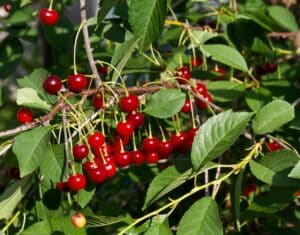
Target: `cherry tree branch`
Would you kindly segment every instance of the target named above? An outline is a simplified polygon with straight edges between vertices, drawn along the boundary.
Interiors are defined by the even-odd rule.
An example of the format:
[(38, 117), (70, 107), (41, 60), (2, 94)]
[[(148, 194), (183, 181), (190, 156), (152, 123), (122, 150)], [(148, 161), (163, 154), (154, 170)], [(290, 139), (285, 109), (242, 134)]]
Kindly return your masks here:
[(86, 7), (86, 0), (80, 0), (80, 11), (81, 19), (83, 26), (83, 36), (85, 48), (87, 56), (89, 63), (91, 69), (93, 74), (93, 78), (94, 78), (96, 83), (96, 87), (100, 87), (102, 84), (101, 78), (97, 70), (94, 59), (92, 54), (92, 50), (90, 42), (88, 28), (87, 24)]

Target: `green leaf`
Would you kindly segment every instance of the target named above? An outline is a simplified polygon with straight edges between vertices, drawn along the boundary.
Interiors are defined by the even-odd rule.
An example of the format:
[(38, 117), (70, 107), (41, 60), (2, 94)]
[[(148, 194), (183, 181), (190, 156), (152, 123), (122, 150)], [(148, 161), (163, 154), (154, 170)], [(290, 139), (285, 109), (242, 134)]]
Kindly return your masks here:
[(159, 215), (161, 216), (156, 216), (156, 217), (151, 219), (151, 222), (149, 226), (150, 226), (144, 234), (145, 235), (171, 235), (173, 234), (170, 230), (169, 228), (167, 216), (163, 215)]
[(89, 186), (84, 189), (79, 191), (78, 194), (79, 194), (77, 202), (80, 207), (83, 208), (90, 202), (93, 197), (95, 193), (95, 187), (88, 185)]
[(76, 227), (72, 225), (71, 220), (69, 216), (65, 217), (58, 217), (52, 218), (48, 220), (42, 221), (34, 224), (29, 227), (24, 231), (23, 231), (21, 235), (38, 235), (36, 234), (43, 235), (52, 235), (56, 234), (73, 235), (85, 235), (87, 234), (85, 230), (85, 228), (76, 228)]
[(219, 114), (209, 119), (202, 125), (195, 138), (192, 146), (191, 157), (192, 162), (194, 169), (198, 170), (201, 166), (219, 156), (225, 152), (236, 140), (242, 132), (249, 121), (253, 113), (241, 112), (237, 112), (235, 113), (230, 110)]
[(18, 181), (6, 188), (6, 190), (1, 194), (0, 199), (0, 209), (1, 207), (0, 219), (9, 219), (11, 216), (16, 207), (21, 200), (27, 193), (33, 183), (32, 177), (28, 176)]
[(300, 179), (300, 161), (298, 161), (298, 162), (293, 168), (289, 174), (288, 177), (296, 179)]
[(206, 31), (192, 30), (192, 34), (195, 36), (191, 38), (192, 43), (193, 41), (193, 46), (197, 45), (198, 46), (202, 45), (203, 44), (207, 41), (213, 38), (218, 36), (218, 34), (213, 32)]
[(270, 17), (283, 28), (293, 32), (295, 32), (298, 30), (298, 26), (297, 21), (293, 13), (286, 8), (281, 6), (269, 6), (267, 10), (268, 12)]
[(6, 78), (11, 75), (12, 75), (19, 63), (21, 59), (23, 52), (23, 47), (19, 39), (18, 38), (9, 36), (9, 37), (5, 38), (3, 42), (1, 43), (0, 48), (0, 69), (1, 73), (0, 78)]
[(158, 39), (163, 31), (167, 10), (167, 0), (151, 0), (153, 1), (145, 0), (131, 0), (129, 7), (129, 22), (132, 28), (134, 34), (136, 38), (140, 38), (139, 46), (142, 51), (148, 47), (150, 43)]
[(45, 154), (47, 153), (50, 137), (50, 131), (45, 127), (38, 127), (40, 128), (35, 128), (31, 130), (20, 134), (15, 138), (15, 142), (13, 146), (13, 151), (17, 158), (19, 163), (21, 177), (31, 173), (38, 168), (44, 159)]
[(147, 208), (150, 205), (174, 189), (188, 180), (192, 172), (192, 170), (191, 169), (184, 171), (181, 170), (183, 169), (179, 169), (174, 166), (170, 166), (155, 177), (152, 181), (148, 188), (143, 208), (143, 210)]
[(41, 160), (40, 169), (42, 174), (49, 179), (55, 182), (60, 181), (63, 174), (65, 165), (64, 152), (64, 145), (60, 144), (61, 145), (52, 145), (48, 150), (44, 158), (42, 162)]
[(177, 235), (205, 235), (209, 234), (218, 235), (223, 234), (223, 229), (222, 224), (220, 220), (217, 205), (215, 200), (210, 197), (204, 197), (193, 204), (185, 213), (181, 219), (178, 226)]
[(37, 69), (36, 69), (30, 74), (24, 77), (17, 80), (17, 82), (20, 88), (31, 88), (35, 90), (42, 99), (48, 101), (48, 103), (53, 104), (54, 104), (57, 102), (57, 98), (55, 95), (51, 95), (46, 92), (43, 88), (43, 84), (47, 77), (50, 75), (48, 71), (44, 69), (39, 68)]
[(144, 108), (144, 112), (152, 116), (159, 118), (166, 118), (171, 117), (175, 114), (180, 111), (185, 101), (185, 97), (186, 97), (184, 93), (177, 89), (165, 89), (157, 92), (149, 96), (147, 100), (147, 104), (145, 110)]
[(246, 88), (244, 84), (228, 81), (212, 81), (207, 84), (207, 88), (209, 91), (213, 96), (215, 101), (224, 102), (231, 101), (234, 99), (236, 99), (243, 95)]
[(250, 168), (254, 176), (261, 181), (271, 185), (289, 187), (299, 187), (299, 181), (292, 179), (288, 179), (288, 174), (293, 166), (298, 162), (298, 157), (296, 153), (290, 150), (280, 150), (282, 151), (277, 151), (264, 156), (258, 161), (253, 161), (255, 160), (250, 161)]
[(19, 106), (23, 106), (33, 108), (45, 110), (47, 111), (50, 110), (50, 105), (45, 101), (41, 99), (38, 95), (37, 91), (36, 91), (31, 88), (22, 88), (17, 90), (17, 103)]
[(246, 72), (248, 72), (248, 68), (245, 60), (243, 57), (237, 50), (225, 45), (219, 44), (207, 44), (209, 45), (204, 45), (200, 47), (207, 53), (207, 55), (212, 57), (212, 59), (219, 62), (227, 65), (236, 69)]
[(245, 100), (248, 106), (254, 111), (258, 111), (266, 104), (272, 101), (272, 93), (268, 90), (264, 88), (257, 88), (246, 93), (246, 97)]
[(100, 9), (98, 12), (98, 23), (100, 24), (103, 19), (104, 19), (111, 9), (115, 6), (118, 1), (119, 0), (103, 0), (99, 2), (100, 6), (101, 11)]
[(87, 216), (87, 222), (86, 227), (103, 227), (108, 226), (119, 223), (124, 222), (125, 222), (129, 219), (127, 217), (123, 217), (121, 216), (117, 217), (101, 216)]
[(264, 134), (272, 132), (278, 128), (289, 122), (294, 119), (295, 115), (294, 107), (292, 105), (285, 101), (281, 100), (276, 100), (274, 101), (269, 103), (260, 109), (253, 121), (253, 129), (256, 134)]

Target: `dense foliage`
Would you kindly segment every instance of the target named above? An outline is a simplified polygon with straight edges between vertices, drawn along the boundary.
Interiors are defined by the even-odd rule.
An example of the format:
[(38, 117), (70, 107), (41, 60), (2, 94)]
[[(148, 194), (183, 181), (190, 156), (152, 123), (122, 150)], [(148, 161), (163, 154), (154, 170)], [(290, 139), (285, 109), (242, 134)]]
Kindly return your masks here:
[[(229, 1), (175, 0), (99, 0), (96, 16), (87, 18), (86, 6), (94, 2), (85, 0), (75, 1), (67, 0), (45, 1), (14, 0), (1, 2), (0, 9), (0, 86), (0, 234), (78, 235), (91, 234), (201, 235), (234, 234), (300, 234), (300, 163), (299, 159), (300, 139), (300, 124), (299, 99), (300, 81), (299, 5), (292, 1), (233, 0)], [(76, 1), (80, 7), (73, 8)]]

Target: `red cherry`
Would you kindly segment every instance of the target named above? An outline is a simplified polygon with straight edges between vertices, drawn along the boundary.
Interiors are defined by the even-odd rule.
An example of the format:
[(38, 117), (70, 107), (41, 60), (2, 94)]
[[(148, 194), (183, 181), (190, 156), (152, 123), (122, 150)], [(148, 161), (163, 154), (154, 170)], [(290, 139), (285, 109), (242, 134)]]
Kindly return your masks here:
[(117, 130), (118, 134), (122, 137), (130, 137), (132, 134), (134, 130), (134, 124), (130, 121), (122, 121), (117, 124)]
[(43, 83), (43, 86), (44, 90), (50, 94), (55, 95), (56, 95), (59, 90), (61, 89), (62, 85), (61, 79), (57, 76), (56, 75), (52, 75), (48, 77), (47, 78)]
[(92, 168), (88, 170), (87, 174), (89, 178), (93, 183), (98, 184), (104, 182), (107, 177), (107, 173), (105, 168), (102, 164), (101, 166), (97, 166), (96, 168)]
[(82, 213), (76, 212), (73, 216), (72, 214), (71, 220), (72, 224), (77, 228), (83, 228), (85, 225), (87, 221), (86, 222), (86, 218)]
[(185, 133), (189, 136), (187, 136), (187, 142), (186, 140), (184, 149), (186, 149), (186, 151), (190, 150), (192, 146), (194, 139), (195, 136), (198, 130), (198, 128), (193, 128), (189, 130)]
[(78, 191), (82, 189), (86, 186), (86, 180), (85, 176), (79, 173), (77, 173), (77, 174), (69, 176), (67, 183), (69, 187), (72, 191)]
[(159, 156), (157, 152), (149, 152), (151, 153), (147, 153), (146, 156), (146, 162), (150, 164), (153, 164), (158, 162), (159, 158)]
[(190, 100), (186, 100), (184, 104), (181, 109), (182, 112), (187, 114), (191, 113), (192, 109)]
[[(107, 162), (111, 162), (115, 163), (115, 159), (113, 155), (109, 155), (105, 156), (105, 161)], [(105, 164), (104, 162), (103, 164)]]
[(8, 171), (8, 176), (13, 179), (20, 179), (20, 172), (18, 167), (11, 167), (13, 168), (9, 168)]
[(67, 79), (67, 83), (69, 90), (73, 92), (78, 93), (85, 89), (87, 86), (87, 79), (84, 74), (72, 74), (74, 75), (69, 75)]
[(21, 123), (27, 123), (32, 121), (33, 119), (33, 115), (31, 109), (26, 108), (22, 107), (18, 109), (17, 114), (17, 120)]
[(202, 59), (199, 57), (192, 57), (190, 61), (190, 63), (192, 66), (193, 67), (198, 67), (202, 65)]
[(101, 94), (95, 94), (92, 98), (92, 102), (93, 106), (97, 109), (99, 109), (103, 108), (104, 104), (104, 100)]
[(207, 94), (207, 89), (205, 84), (201, 83), (197, 83), (196, 87), (194, 87), (192, 88), (195, 93), (202, 94), (202, 95)]
[(283, 145), (282, 147), (277, 141), (275, 141), (267, 143), (267, 146), (270, 152), (278, 151), (283, 149)]
[(252, 192), (258, 192), (258, 188), (257, 184), (253, 183), (252, 183), (248, 185), (247, 185), (244, 190), (244, 193), (246, 197), (249, 197)]
[(104, 144), (105, 140), (105, 138), (101, 132), (95, 131), (97, 132), (95, 132), (88, 137), (88, 142), (91, 147), (95, 148), (99, 148)]
[(135, 128), (138, 128), (144, 125), (144, 116), (143, 114), (139, 112), (133, 111), (133, 112), (129, 114), (126, 116), (126, 120), (131, 121), (134, 125)]
[(4, 9), (6, 12), (10, 12), (11, 8), (11, 5), (7, 3), (3, 5)]
[(68, 186), (67, 182), (63, 182), (59, 181), (61, 182), (57, 182), (56, 186), (57, 190), (59, 190), (61, 192), (69, 192), (70, 190), (69, 186)]
[(142, 151), (138, 150), (135, 150), (131, 152), (131, 159), (132, 163), (137, 164), (141, 164), (145, 161), (145, 157)]
[(98, 71), (100, 74), (107, 75), (108, 71), (108, 67), (106, 66), (100, 66), (98, 69)]
[(161, 159), (165, 159), (169, 157), (169, 156), (173, 150), (173, 145), (171, 141), (167, 141), (167, 140), (165, 141), (160, 141), (159, 143), (158, 150), (159, 158)]
[(116, 165), (113, 159), (113, 162), (112, 160), (108, 160), (107, 158), (105, 159), (106, 161), (107, 162), (102, 165), (104, 166), (106, 171), (107, 177), (113, 177), (116, 173)]
[(115, 155), (115, 161), (117, 165), (117, 166), (121, 167), (125, 167), (129, 165), (131, 162), (131, 156), (129, 152), (123, 151), (125, 152), (120, 152)]
[(97, 158), (94, 158), (93, 161), (86, 161), (83, 165), (83, 170), (86, 174), (87, 173), (92, 169), (94, 169), (103, 164), (102, 162), (103, 161)]
[(120, 106), (122, 110), (123, 111), (127, 113), (129, 113), (137, 109), (139, 105), (139, 101), (137, 96), (133, 94), (129, 94), (128, 96), (125, 96), (120, 99)]
[(264, 65), (264, 70), (268, 73), (274, 73), (277, 69), (277, 64), (273, 63), (268, 63)]
[(300, 190), (299, 190), (295, 192), (294, 195), (295, 197), (300, 198)]
[(173, 145), (174, 150), (176, 150), (180, 152), (186, 152), (186, 141), (188, 140), (188, 136), (186, 132), (180, 132), (182, 133), (174, 134), (171, 136), (171, 141)]
[(103, 156), (109, 155), (111, 153), (111, 149), (109, 145), (106, 143), (104, 143), (101, 147), (97, 148), (93, 148), (93, 152), (95, 156), (99, 158)]
[(142, 144), (143, 150), (144, 152), (148, 153), (152, 152), (156, 152), (158, 148), (159, 144), (159, 140), (155, 137), (148, 137), (144, 139)]
[(225, 70), (223, 67), (216, 66), (214, 69), (214, 72), (218, 73), (220, 75), (224, 75), (226, 71)]
[(72, 148), (74, 158), (78, 161), (80, 161), (84, 158), (88, 156), (89, 150), (87, 145), (83, 144), (77, 144), (73, 146), (73, 150)]
[(128, 137), (122, 137), (116, 136), (118, 137), (114, 137), (114, 141), (110, 144), (111, 148), (111, 151), (114, 153), (119, 153), (121, 150), (121, 141), (123, 146), (123, 147), (127, 145), (128, 144), (130, 140), (130, 136)]
[[(208, 106), (208, 104), (196, 98), (196, 105), (200, 108), (206, 109)], [(203, 98), (209, 102), (210, 102), (214, 101), (212, 100), (212, 96), (208, 93), (205, 93), (204, 95), (203, 93)]]
[(189, 68), (187, 66), (183, 66), (178, 68), (175, 70), (175, 76), (180, 77), (176, 79), (180, 84), (184, 84), (188, 82), (189, 79), (190, 81), (191, 75)]
[(57, 23), (59, 19), (59, 15), (57, 11), (52, 9), (45, 8), (40, 11), (39, 17), (41, 21), (42, 22), (47, 25), (53, 25), (57, 24)]

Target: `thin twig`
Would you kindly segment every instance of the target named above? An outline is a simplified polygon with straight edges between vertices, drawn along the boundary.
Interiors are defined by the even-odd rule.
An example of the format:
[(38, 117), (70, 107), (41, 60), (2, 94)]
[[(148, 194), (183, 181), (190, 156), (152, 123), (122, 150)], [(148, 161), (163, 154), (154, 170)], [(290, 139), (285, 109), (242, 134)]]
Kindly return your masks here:
[(66, 112), (66, 108), (64, 105), (61, 110), (62, 112), (62, 122), (63, 130), (64, 140), (65, 156), (65, 164), (64, 175), (68, 176), (69, 162), (69, 150), (67, 129), (67, 121)]
[(13, 143), (11, 143), (9, 144), (3, 148), (0, 152), (0, 156), (4, 155), (13, 145)]
[(86, 7), (86, 0), (80, 0), (80, 11), (81, 19), (83, 26), (83, 36), (85, 48), (87, 56), (89, 63), (91, 69), (93, 74), (93, 78), (94, 78), (96, 83), (96, 87), (100, 87), (102, 83), (101, 78), (97, 70), (94, 59), (92, 54), (92, 50), (90, 42), (88, 28), (87, 24)]
[[(220, 187), (220, 184), (216, 184), (214, 185), (213, 186), (212, 196), (214, 199)], [(220, 176), (221, 172), (221, 168), (222, 167), (218, 166), (216, 170), (215, 179), (218, 179)], [(218, 161), (219, 166), (221, 164), (221, 157), (219, 157)]]

